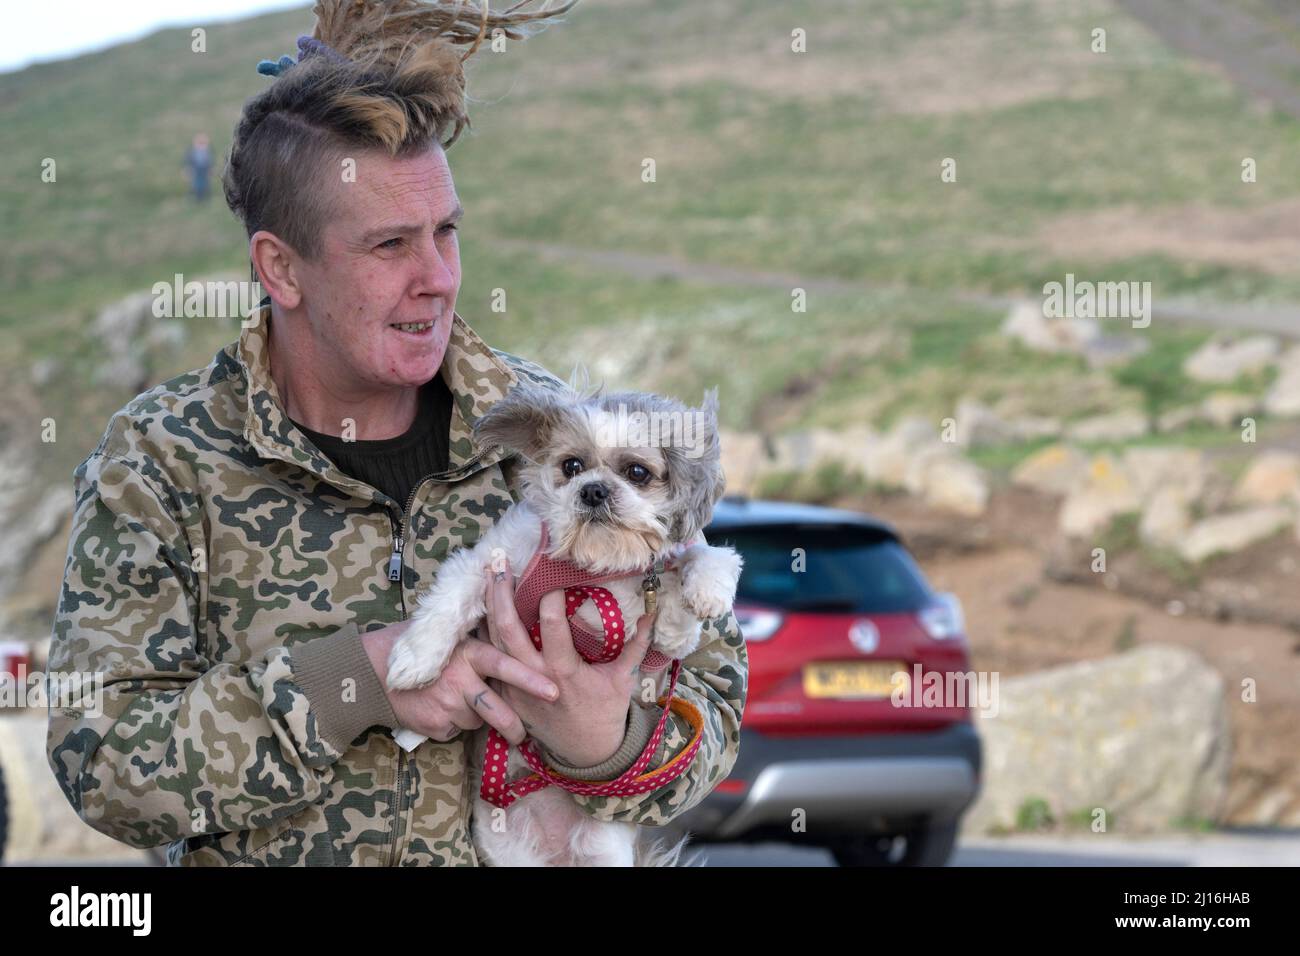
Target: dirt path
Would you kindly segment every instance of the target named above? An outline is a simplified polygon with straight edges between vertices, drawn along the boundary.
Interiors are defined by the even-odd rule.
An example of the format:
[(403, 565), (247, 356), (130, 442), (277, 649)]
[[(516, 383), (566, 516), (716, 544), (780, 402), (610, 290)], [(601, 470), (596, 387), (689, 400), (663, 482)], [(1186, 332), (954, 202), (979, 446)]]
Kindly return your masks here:
[(1169, 45), (1190, 55), (1219, 64), (1234, 82), (1269, 101), (1293, 117), (1300, 119), (1300, 87), (1294, 80), (1300, 73), (1300, 11), (1291, 0), (1268, 0), (1260, 9), (1265, 15), (1248, 12), (1224, 0), (1117, 0), (1118, 5), (1142, 22)]
[[(577, 262), (647, 280), (665, 277), (705, 283), (786, 290), (797, 286), (816, 293), (851, 294), (910, 291), (908, 286), (815, 276), (681, 259), (669, 256), (616, 250), (589, 249), (550, 242), (493, 237), (492, 244), (556, 263)], [(1156, 299), (1152, 305), (1152, 321), (1169, 321), (1231, 330), (1265, 332), (1300, 339), (1300, 306), (1285, 305), (1250, 306), (1181, 299)], [(1023, 303), (1037, 304), (1038, 300), (950, 289), (947, 293), (959, 301), (1002, 311)]]

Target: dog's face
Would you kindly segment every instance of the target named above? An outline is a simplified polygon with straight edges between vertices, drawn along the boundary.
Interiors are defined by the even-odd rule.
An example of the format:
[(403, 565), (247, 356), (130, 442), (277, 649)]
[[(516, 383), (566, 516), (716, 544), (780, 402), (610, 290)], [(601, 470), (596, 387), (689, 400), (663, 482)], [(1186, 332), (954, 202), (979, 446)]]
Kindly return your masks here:
[(630, 570), (646, 566), (679, 542), (691, 542), (708, 522), (724, 488), (717, 428), (717, 389), (708, 392), (700, 409), (654, 394), (626, 392), (584, 396), (571, 389), (560, 391), (522, 382), (475, 423), (475, 440), (483, 447), (498, 443), (519, 453), (526, 461), (521, 474), (524, 497), (549, 526), (556, 556), (593, 571)]

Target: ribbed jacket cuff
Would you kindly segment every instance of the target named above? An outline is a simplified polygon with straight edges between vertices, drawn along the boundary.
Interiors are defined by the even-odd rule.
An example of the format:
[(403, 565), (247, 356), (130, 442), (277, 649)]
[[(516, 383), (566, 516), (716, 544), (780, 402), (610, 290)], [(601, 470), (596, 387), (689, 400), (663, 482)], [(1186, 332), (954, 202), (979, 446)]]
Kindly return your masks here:
[[(607, 760), (594, 766), (581, 768), (568, 766), (555, 760), (553, 756), (543, 748), (545, 762), (554, 770), (564, 776), (583, 781), (608, 781), (616, 779), (632, 767), (648, 743), (657, 724), (660, 711), (648, 709), (634, 702), (630, 707), (624, 738), (618, 750)], [(646, 771), (660, 767), (664, 757), (665, 740), (661, 739), (659, 746)]]
[[(304, 692), (317, 723), (319, 736), (342, 754), (368, 728), (378, 725), (393, 729), (398, 724), (383, 685), (366, 652), (356, 623), (349, 623), (330, 635), (299, 643), (290, 648), (290, 658), (295, 679)], [(344, 680), (352, 680), (356, 692), (345, 695)]]

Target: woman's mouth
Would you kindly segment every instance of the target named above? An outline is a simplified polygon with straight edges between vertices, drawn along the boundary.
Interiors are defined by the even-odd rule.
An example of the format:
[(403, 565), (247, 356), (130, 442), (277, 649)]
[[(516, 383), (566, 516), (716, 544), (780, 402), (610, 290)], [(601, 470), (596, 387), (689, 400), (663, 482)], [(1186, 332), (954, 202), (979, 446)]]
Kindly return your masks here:
[(429, 322), (427, 323), (413, 323), (391, 324), (390, 328), (409, 334), (419, 336), (429, 335), (435, 323)]

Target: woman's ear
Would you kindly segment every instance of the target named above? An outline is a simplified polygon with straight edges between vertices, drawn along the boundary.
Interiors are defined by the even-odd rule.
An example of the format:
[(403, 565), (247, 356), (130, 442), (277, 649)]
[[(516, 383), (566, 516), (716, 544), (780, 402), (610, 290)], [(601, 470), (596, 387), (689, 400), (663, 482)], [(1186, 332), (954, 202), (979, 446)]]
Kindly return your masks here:
[(266, 230), (259, 230), (250, 239), (249, 255), (256, 274), (265, 292), (284, 309), (295, 309), (302, 302), (302, 292), (294, 263), (295, 259), (293, 251), (283, 240)]
[(530, 461), (537, 462), (543, 449), (547, 448), (556, 428), (571, 406), (570, 398), (561, 391), (529, 383), (520, 383), (476, 421), (473, 427), (474, 441), (482, 448), (499, 445), (518, 453)]

